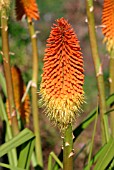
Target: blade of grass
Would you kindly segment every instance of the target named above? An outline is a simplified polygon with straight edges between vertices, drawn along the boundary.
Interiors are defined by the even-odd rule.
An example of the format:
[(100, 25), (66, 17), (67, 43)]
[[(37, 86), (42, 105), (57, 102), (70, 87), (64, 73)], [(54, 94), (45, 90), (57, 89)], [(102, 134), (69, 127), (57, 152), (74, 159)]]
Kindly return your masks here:
[(27, 170), (25, 169), (19, 168), (15, 166), (10, 165), (2, 163), (0, 163), (0, 166), (8, 169), (17, 170)]
[[(94, 125), (94, 129), (93, 130), (91, 144), (88, 158), (88, 164), (90, 164), (90, 162), (92, 154), (93, 147), (95, 135), (97, 125), (98, 115), (98, 109), (97, 109), (95, 121)], [(89, 168), (90, 170), (90, 167)]]
[(109, 151), (112, 150), (112, 154), (111, 156), (114, 157), (112, 155), (114, 155), (114, 139), (110, 138), (108, 144), (107, 142), (104, 146), (103, 145), (100, 149), (91, 160), (88, 165), (87, 164), (84, 168), (84, 170), (89, 170), (89, 166), (90, 167), (95, 163), (96, 163), (98, 159), (98, 162), (102, 164), (102, 162), (104, 159), (107, 159), (104, 163), (106, 167), (107, 165), (106, 164), (108, 163), (105, 163), (107, 162), (109, 163), (111, 159), (109, 157), (108, 159), (106, 158), (108, 157), (105, 157), (105, 153), (106, 155), (110, 152), (107, 152), (109, 148)]
[(16, 136), (12, 138), (12, 139), (5, 143), (6, 144), (1, 145), (0, 150), (0, 157), (1, 157), (6, 154), (8, 154), (6, 153), (10, 151), (10, 150), (19, 146), (25, 142), (31, 139), (32, 138), (34, 138), (34, 134), (30, 130), (26, 128), (27, 129), (25, 129), (22, 131)]
[[(0, 94), (0, 117), (2, 118), (2, 122), (3, 120), (6, 124), (5, 140), (5, 141), (9, 141), (12, 137), (12, 133), (11, 128), (9, 124), (9, 121), (8, 121), (6, 112), (4, 106), (1, 96)], [(8, 157), (10, 165), (17, 165), (17, 156), (16, 151), (17, 150), (13, 149), (12, 150), (8, 152)]]
[(48, 158), (48, 170), (52, 170), (52, 155), (50, 154)]
[(0, 116), (3, 122), (4, 121), (5, 121), (7, 126), (6, 127), (6, 141), (12, 138), (12, 134), (10, 125), (9, 124), (9, 123), (6, 112), (3, 101), (2, 102), (2, 98), (0, 94)]
[(63, 164), (62, 163), (55, 154), (54, 152), (51, 152), (49, 156), (48, 163), (48, 170), (54, 169), (52, 167), (52, 158), (56, 161), (59, 166), (63, 169)]
[(84, 170), (89, 170), (89, 167), (93, 166), (91, 165), (93, 164), (97, 161), (103, 150), (103, 146), (95, 155), (90, 161), (89, 164), (87, 164), (84, 168)]
[(114, 94), (113, 94), (109, 96), (106, 101), (107, 106), (111, 106), (109, 105), (113, 104), (114, 100)]
[(33, 138), (31, 139), (25, 143), (21, 146), (21, 149), (19, 157), (18, 166), (19, 167), (27, 169), (29, 169), (31, 158), (34, 147), (35, 139)]
[(56, 153), (52, 152), (50, 153), (53, 158), (58, 164), (63, 170), (63, 164), (62, 163), (55, 154)]
[(32, 165), (34, 168), (37, 167), (38, 164), (37, 163), (35, 152), (34, 150), (32, 153), (32, 155), (31, 159)]
[(98, 170), (105, 169), (113, 158), (114, 158), (114, 137), (113, 139), (109, 139), (111, 140), (104, 146), (102, 153), (99, 158), (97, 163), (96, 164), (94, 168), (94, 170)]

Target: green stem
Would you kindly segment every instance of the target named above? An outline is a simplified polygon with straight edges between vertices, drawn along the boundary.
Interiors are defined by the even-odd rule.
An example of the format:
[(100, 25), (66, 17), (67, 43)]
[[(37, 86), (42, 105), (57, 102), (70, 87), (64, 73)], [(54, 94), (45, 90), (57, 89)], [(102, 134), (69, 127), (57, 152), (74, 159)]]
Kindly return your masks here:
[(72, 125), (69, 125), (67, 129), (65, 130), (63, 142), (63, 169), (66, 170), (73, 170), (73, 154), (74, 156), (73, 147), (73, 136), (72, 129)]
[(9, 48), (8, 32), (8, 28), (7, 21), (8, 20), (7, 11), (5, 7), (4, 6), (1, 10), (1, 26), (2, 42), (2, 52), (3, 60), (4, 70), (6, 81), (7, 92), (8, 100), (9, 109), (11, 120), (12, 131), (14, 136), (19, 132), (18, 126), (17, 115), (15, 107), (14, 97), (13, 90), (12, 79), (10, 67), (10, 63)]
[(100, 58), (98, 52), (98, 47), (97, 42), (95, 29), (95, 25), (93, 9), (93, 0), (86, 0), (86, 5), (88, 21), (88, 25), (89, 31), (90, 41), (92, 53), (96, 75), (98, 88), (99, 94), (99, 102), (100, 112), (101, 124), (102, 140), (102, 144), (103, 144), (109, 140), (109, 133), (108, 122), (107, 115), (105, 115), (106, 111), (106, 103), (105, 96), (104, 81), (103, 77), (102, 66), (100, 60)]
[[(110, 94), (113, 94), (114, 92), (114, 51), (113, 49), (110, 55), (110, 71), (109, 69), (110, 75), (110, 80), (109, 78), (110, 86)], [(113, 110), (110, 114), (110, 118), (111, 128), (112, 135), (114, 138), (114, 112)], [(114, 102), (113, 105), (112, 104), (111, 109), (114, 109)]]
[(39, 119), (38, 114), (39, 116), (38, 105), (38, 98), (37, 89), (38, 73), (38, 54), (37, 43), (36, 34), (34, 28), (33, 22), (28, 20), (28, 25), (31, 38), (33, 54), (33, 62), (32, 60), (33, 66), (32, 83), (31, 91), (32, 95), (32, 107), (33, 119), (34, 131), (36, 138), (35, 143), (35, 147), (37, 159), (38, 165), (42, 168), (43, 168), (43, 164), (42, 151), (40, 135), (39, 123)]

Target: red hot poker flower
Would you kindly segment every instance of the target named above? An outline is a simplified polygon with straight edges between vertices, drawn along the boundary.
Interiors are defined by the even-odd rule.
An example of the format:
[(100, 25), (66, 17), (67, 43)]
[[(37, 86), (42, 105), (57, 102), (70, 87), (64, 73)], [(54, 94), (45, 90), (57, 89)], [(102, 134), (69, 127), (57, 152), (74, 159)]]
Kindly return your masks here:
[(29, 17), (30, 20), (35, 19), (35, 20), (39, 20), (40, 16), (39, 18), (39, 12), (38, 7), (35, 1), (36, 0), (16, 0), (16, 12), (17, 20), (21, 20), (24, 15), (27, 15), (25, 16)]
[(42, 79), (40, 90), (41, 96), (42, 94), (42, 99), (46, 108), (47, 112), (47, 114), (50, 118), (56, 124), (62, 129), (67, 127), (69, 123), (73, 123), (72, 122), (75, 118), (80, 107), (80, 104), (83, 103), (84, 99), (84, 92), (83, 90), (84, 78), (83, 59), (82, 54), (80, 51), (81, 49), (76, 34), (75, 34), (73, 29), (69, 23), (63, 18), (59, 19), (58, 18), (55, 25), (54, 23), (49, 37), (47, 41), (47, 47), (45, 51), (44, 63)]
[(102, 22), (103, 26), (102, 31), (105, 36), (104, 41), (105, 43), (106, 41), (107, 46), (107, 50), (110, 51), (113, 49), (114, 49), (114, 1), (112, 0), (104, 0), (103, 12), (102, 17)]
[[(21, 101), (24, 94), (26, 90), (26, 87), (23, 81), (20, 69), (16, 66), (13, 66), (11, 69), (12, 78), (13, 88), (15, 101), (16, 109), (17, 109), (24, 124), (25, 125), (27, 125), (28, 126), (30, 122), (29, 123), (30, 115), (30, 99), (28, 94), (27, 94), (23, 103), (21, 102), (23, 101)], [(9, 121), (11, 120), (9, 112), (9, 107), (8, 102), (7, 100), (6, 105), (8, 115)]]

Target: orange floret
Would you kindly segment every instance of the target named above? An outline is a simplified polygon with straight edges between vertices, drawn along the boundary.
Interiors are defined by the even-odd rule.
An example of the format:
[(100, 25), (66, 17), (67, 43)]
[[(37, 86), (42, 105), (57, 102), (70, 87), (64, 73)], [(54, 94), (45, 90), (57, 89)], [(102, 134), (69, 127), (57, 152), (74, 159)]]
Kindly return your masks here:
[(17, 20), (21, 20), (24, 15), (27, 16), (30, 20), (35, 19), (35, 20), (39, 20), (40, 16), (39, 17), (39, 12), (38, 7), (35, 0), (16, 0), (16, 14)]
[(110, 50), (114, 49), (114, 1), (112, 0), (104, 0), (103, 10), (102, 17), (102, 22), (103, 28), (102, 26), (102, 31), (105, 37), (104, 40), (105, 43), (106, 41), (107, 49), (108, 51), (112, 51)]

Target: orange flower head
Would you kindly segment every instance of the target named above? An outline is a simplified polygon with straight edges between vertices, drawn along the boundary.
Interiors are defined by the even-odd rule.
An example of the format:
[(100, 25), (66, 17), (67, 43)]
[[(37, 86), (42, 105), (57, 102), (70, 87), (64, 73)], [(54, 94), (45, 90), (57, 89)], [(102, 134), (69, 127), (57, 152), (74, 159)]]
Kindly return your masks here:
[(103, 12), (102, 17), (102, 24), (103, 26), (102, 31), (105, 37), (104, 40), (105, 43), (106, 41), (107, 49), (109, 52), (113, 49), (114, 49), (114, 1), (112, 0), (104, 0)]
[(56, 24), (53, 24), (52, 31), (51, 29), (50, 35), (47, 41), (47, 47), (45, 51), (44, 64), (42, 78), (42, 80), (40, 88), (40, 93), (42, 97), (41, 101), (43, 101), (47, 111), (47, 114), (54, 123), (58, 125), (58, 126), (61, 130), (67, 127), (69, 123), (72, 123), (76, 116), (80, 107), (84, 100), (84, 93), (83, 88), (84, 80), (84, 76), (83, 71), (84, 73), (83, 64), (83, 59), (78, 39), (71, 25), (63, 18), (56, 20)]
[[(19, 113), (22, 120), (24, 124), (25, 125), (29, 125), (30, 121), (29, 123), (31, 109), (30, 106), (30, 99), (28, 94), (27, 94), (23, 103), (21, 101), (24, 94), (26, 90), (26, 87), (23, 81), (20, 69), (16, 66), (13, 66), (11, 69), (12, 78), (13, 88), (15, 103), (16, 108)], [(11, 120), (9, 112), (9, 108), (8, 101), (6, 103), (7, 110), (9, 121)]]
[(40, 16), (39, 17), (39, 12), (38, 7), (35, 1), (36, 0), (16, 0), (16, 14), (17, 20), (21, 20), (24, 15), (26, 15), (30, 20), (35, 19), (35, 20), (39, 20)]

